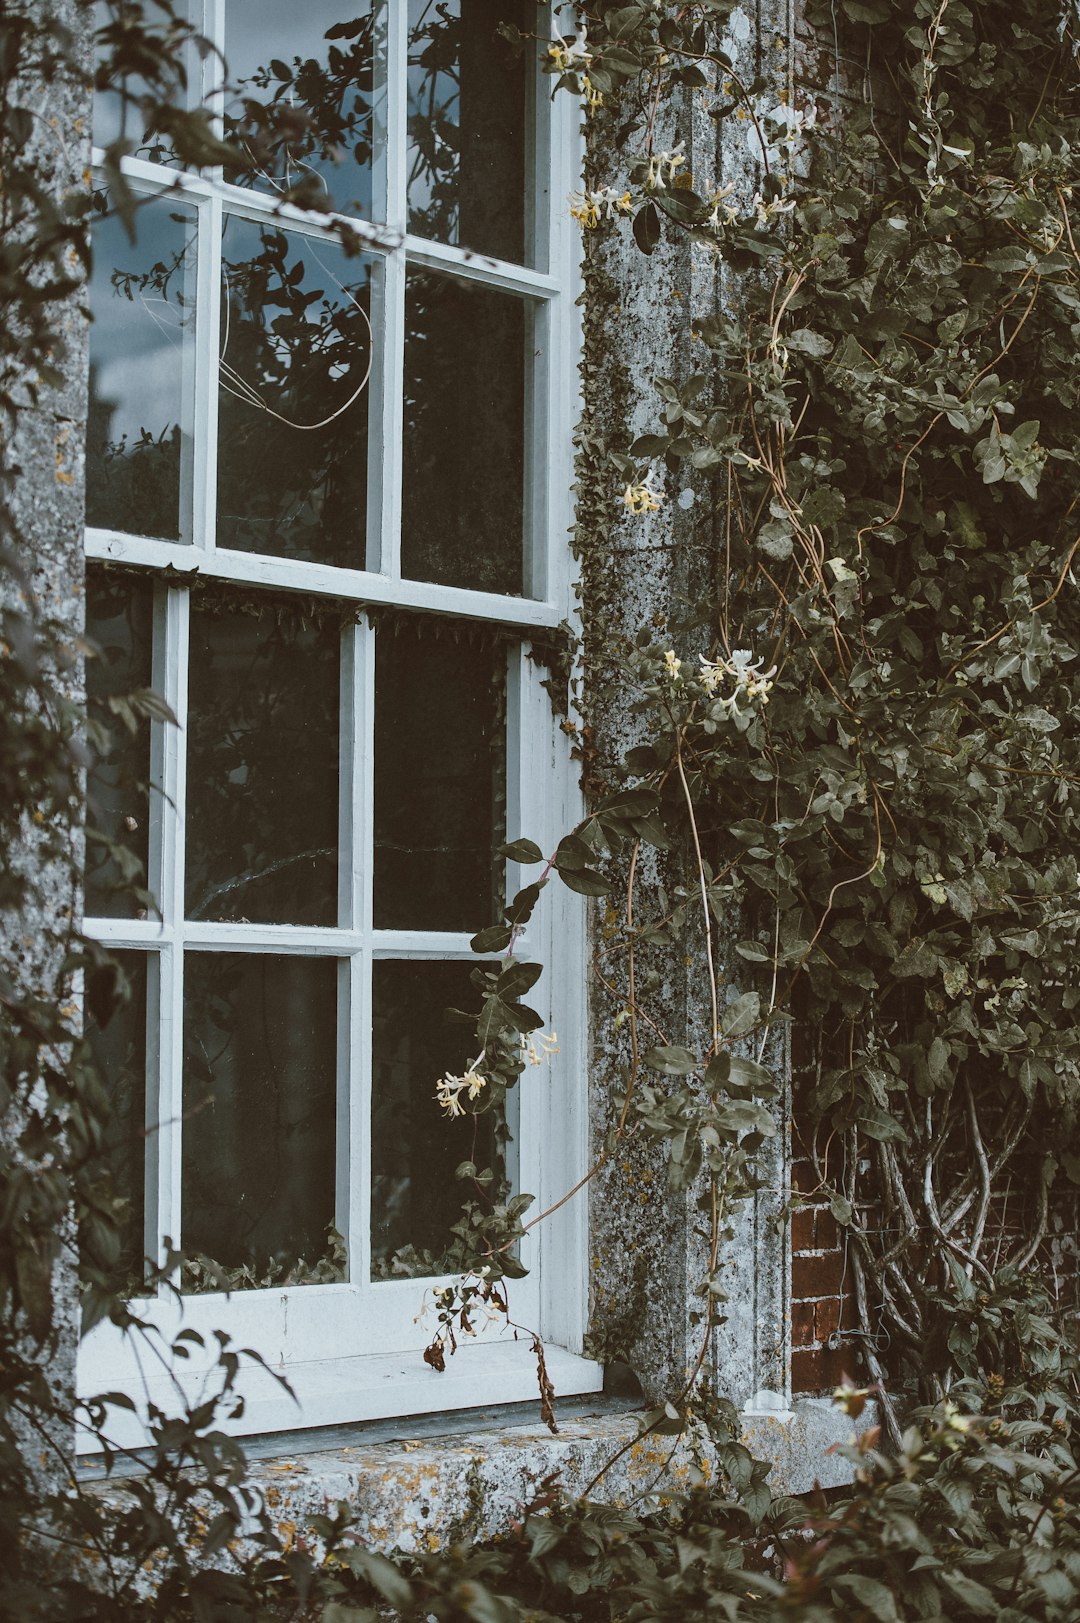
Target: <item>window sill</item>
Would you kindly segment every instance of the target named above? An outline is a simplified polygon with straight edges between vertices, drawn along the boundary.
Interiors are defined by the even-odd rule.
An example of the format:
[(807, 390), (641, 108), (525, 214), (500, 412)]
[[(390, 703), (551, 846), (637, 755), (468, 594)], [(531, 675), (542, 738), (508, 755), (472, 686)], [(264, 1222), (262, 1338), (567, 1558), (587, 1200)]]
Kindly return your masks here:
[[(538, 1419), (515, 1425), (488, 1410), (450, 1417), (335, 1428), (332, 1433), (294, 1434), (292, 1451), (285, 1453), (283, 1437), (254, 1440), (250, 1450), (250, 1482), (262, 1495), (284, 1544), (302, 1535), (307, 1522), (343, 1501), (354, 1510), (356, 1532), (377, 1549), (421, 1552), (505, 1532), (549, 1476), (556, 1474), (566, 1492), (642, 1509), (649, 1498), (688, 1487), (696, 1461), (689, 1446), (666, 1437), (639, 1437), (638, 1415), (617, 1399), (580, 1397), (556, 1405), (560, 1429), (554, 1437)], [(775, 1493), (806, 1493), (818, 1482), (825, 1488), (841, 1486), (852, 1479), (847, 1460), (825, 1451), (875, 1422), (871, 1404), (857, 1425), (825, 1399), (799, 1400), (792, 1409), (765, 1407), (746, 1411), (742, 1439), (755, 1455), (771, 1461), (770, 1485)], [(80, 1473), (88, 1490), (107, 1497), (112, 1491), (106, 1482), (94, 1483), (92, 1468)]]
[[(527, 1338), (461, 1345), (441, 1374), (424, 1364), (419, 1351), (294, 1363), (282, 1371), (250, 1364), (243, 1366), (234, 1388), (245, 1398), (242, 1418), (221, 1423), (221, 1429), (239, 1436), (339, 1426), (400, 1416), (419, 1416), (490, 1405), (514, 1404), (537, 1399), (537, 1362)], [(599, 1393), (603, 1385), (603, 1366), (555, 1346), (545, 1346), (545, 1361), (556, 1392), (564, 1396)], [(165, 1413), (176, 1413), (178, 1386), (192, 1403), (202, 1402), (207, 1386), (204, 1368), (181, 1369), (147, 1379), (143, 1393)], [(107, 1425), (110, 1438), (119, 1449), (139, 1450), (147, 1446), (147, 1433), (139, 1414), (114, 1409)], [(95, 1439), (87, 1439), (80, 1448), (81, 1453), (93, 1453)], [(278, 1374), (287, 1376), (293, 1396), (282, 1386)]]

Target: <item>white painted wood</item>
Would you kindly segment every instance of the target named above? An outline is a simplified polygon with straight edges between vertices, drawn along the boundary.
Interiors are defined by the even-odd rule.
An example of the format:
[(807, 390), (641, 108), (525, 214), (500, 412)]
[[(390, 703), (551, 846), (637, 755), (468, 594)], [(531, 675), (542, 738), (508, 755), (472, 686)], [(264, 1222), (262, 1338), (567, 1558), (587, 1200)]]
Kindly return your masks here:
[(561, 290), (559, 282), (550, 275), (481, 254), (476, 251), (438, 243), (428, 239), (410, 235), (405, 238), (406, 255), (410, 263), (435, 271), (443, 272), (460, 280), (474, 281), (495, 289), (538, 300), (546, 300), (558, 295)]
[[(236, 1435), (246, 1435), (534, 1400), (538, 1391), (536, 1363), (527, 1337), (513, 1341), (462, 1347), (440, 1375), (409, 1354), (322, 1360), (292, 1366), (287, 1377), (297, 1397), (292, 1400), (268, 1371), (245, 1367), (239, 1380), (246, 1407), (242, 1418), (225, 1421), (221, 1429)], [(114, 1410), (106, 1430), (117, 1446), (130, 1450), (146, 1445), (145, 1402), (150, 1398), (166, 1413), (176, 1413), (181, 1392), (188, 1402), (198, 1401), (202, 1377), (187, 1369), (178, 1375), (180, 1393), (166, 1374), (153, 1373), (138, 1393), (141, 1415)], [(603, 1370), (597, 1364), (550, 1346), (544, 1349), (548, 1372), (559, 1397), (601, 1391)], [(82, 1432), (77, 1440), (80, 1454), (98, 1451), (97, 1439)]]
[(460, 618), (469, 618), (532, 630), (555, 628), (562, 617), (562, 606), (435, 583), (393, 580), (382, 574), (217, 548), (212, 560), (178, 544), (91, 528), (86, 533), (87, 558), (159, 570), (168, 569), (232, 583), (295, 591), (376, 606), (403, 607)]
[[(244, 1376), (247, 1432), (532, 1398), (537, 1381), (527, 1333), (493, 1323), (438, 1376), (419, 1357), (435, 1326), (422, 1310), (441, 1281), (370, 1281), (371, 973), (375, 959), (470, 960), (469, 933), (372, 929), (372, 841), (375, 631), (364, 616), (342, 633), (340, 827), (342, 855), (337, 927), (185, 922), (183, 838), (188, 611), (184, 572), (220, 581), (488, 621), (527, 634), (556, 627), (572, 606), (566, 539), (571, 473), (570, 429), (576, 359), (577, 238), (567, 228), (565, 198), (575, 172), (577, 108), (539, 86), (528, 195), (533, 270), (405, 235), (405, 0), (389, 0), (385, 158), (376, 172), (376, 199), (386, 223), (354, 222), (378, 259), (371, 293), (376, 349), (370, 396), (368, 569), (344, 569), (214, 548), (218, 340), (221, 290), (221, 225), (226, 211), (281, 224), (317, 239), (334, 240), (335, 221), (284, 208), (273, 198), (222, 184), (220, 176), (182, 177), (133, 159), (124, 168), (143, 189), (192, 200), (200, 208), (199, 311), (192, 405), (201, 438), (193, 466), (195, 547), (102, 531), (87, 532), (87, 557), (173, 574), (158, 589), (154, 680), (180, 719), (181, 729), (156, 729), (155, 765), (165, 789), (151, 828), (151, 867), (161, 887), (163, 919), (87, 921), (94, 938), (150, 954), (148, 1127), (152, 1127), (148, 1211), (153, 1244), (181, 1236), (183, 949), (321, 956), (339, 960), (336, 1221), (349, 1242), (349, 1283), (187, 1297), (182, 1308), (169, 1294), (142, 1305), (148, 1322), (170, 1339), (183, 1323), (208, 1336), (218, 1327), (288, 1369), (303, 1403), (300, 1411), (258, 1370)], [(529, 302), (527, 487), (529, 600), (400, 579), (399, 547), (405, 282), (408, 264), (476, 281)], [(531, 1215), (560, 1198), (585, 1169), (584, 904), (553, 881), (514, 952), (547, 965), (535, 1002), (559, 1032), (560, 1055), (522, 1078), (513, 1133), (520, 1185), (539, 1196)], [(508, 649), (508, 837), (531, 836), (548, 852), (579, 813), (568, 741), (556, 726), (539, 671), (521, 641)], [(521, 1249), (531, 1275), (507, 1287), (516, 1324), (543, 1332), (556, 1389), (566, 1393), (599, 1389), (599, 1367), (559, 1349), (580, 1347), (587, 1296), (583, 1195), (528, 1234)], [(205, 1377), (197, 1361), (143, 1378), (155, 1361), (105, 1324), (85, 1341), (79, 1367), (82, 1390), (124, 1387), (163, 1399)], [(208, 29), (220, 29), (220, 0), (206, 0)], [(532, 868), (508, 874), (511, 890), (538, 875)], [(127, 1447), (145, 1433), (117, 1417)]]
[(178, 724), (162, 728), (162, 794), (160, 798), (161, 900), (163, 920), (174, 936), (159, 956), (159, 1026), (157, 1041), (149, 1044), (149, 1065), (157, 1083), (157, 1110), (147, 1122), (152, 1153), (156, 1150), (158, 1190), (155, 1212), (157, 1228), (155, 1255), (163, 1259), (167, 1239), (178, 1245), (182, 1232), (181, 1199), (181, 1125), (183, 1113), (183, 953), (177, 929), (184, 913), (185, 864), (182, 831), (186, 808), (186, 742), (189, 647), (189, 592), (170, 588), (156, 595), (153, 683), (169, 704)]

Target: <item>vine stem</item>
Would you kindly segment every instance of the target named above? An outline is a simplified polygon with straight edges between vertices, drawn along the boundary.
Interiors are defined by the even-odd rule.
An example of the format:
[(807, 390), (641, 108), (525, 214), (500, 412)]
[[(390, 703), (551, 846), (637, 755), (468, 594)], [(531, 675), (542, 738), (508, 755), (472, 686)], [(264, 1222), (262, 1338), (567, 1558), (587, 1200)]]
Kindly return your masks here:
[(702, 902), (706, 941), (706, 953), (709, 975), (712, 1025), (710, 1046), (714, 1051), (718, 1039), (719, 1027), (717, 985), (714, 961), (712, 920), (697, 822), (693, 801), (683, 764), (681, 735), (676, 734), (676, 765), (687, 806), (695, 852)]

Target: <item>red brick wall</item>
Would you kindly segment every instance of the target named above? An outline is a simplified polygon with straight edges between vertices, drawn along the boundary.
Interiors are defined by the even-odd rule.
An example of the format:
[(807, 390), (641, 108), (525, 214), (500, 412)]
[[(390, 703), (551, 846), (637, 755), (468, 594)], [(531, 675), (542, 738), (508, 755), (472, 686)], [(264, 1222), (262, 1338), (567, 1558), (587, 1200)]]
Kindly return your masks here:
[(814, 1201), (812, 1167), (808, 1161), (798, 1159), (793, 1166), (793, 1187), (806, 1193), (807, 1201), (794, 1211), (791, 1226), (791, 1307), (792, 1387), (795, 1394), (808, 1395), (832, 1390), (845, 1378), (861, 1380), (862, 1368), (857, 1342), (834, 1339), (856, 1323), (850, 1275), (846, 1277), (843, 1235), (827, 1204)]

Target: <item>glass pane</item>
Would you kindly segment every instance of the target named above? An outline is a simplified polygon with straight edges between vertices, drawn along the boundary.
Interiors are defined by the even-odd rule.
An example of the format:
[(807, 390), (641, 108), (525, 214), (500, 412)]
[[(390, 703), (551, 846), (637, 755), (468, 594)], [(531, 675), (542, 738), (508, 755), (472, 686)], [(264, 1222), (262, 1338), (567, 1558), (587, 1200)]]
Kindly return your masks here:
[(514, 0), (409, 0), (407, 201), (409, 231), (511, 261), (523, 262), (526, 183), (527, 66), (534, 58), (530, 49), (517, 53), (497, 32), (500, 23), (514, 22), (527, 34), (537, 29), (537, 6)]
[[(496, 1146), (497, 1126), (493, 1112), (451, 1119), (436, 1101), (436, 1085), (446, 1072), (462, 1075), (475, 1055), (475, 1031), (469, 1026), (447, 1022), (442, 1015), (447, 1006), (468, 1007), (476, 1000), (468, 964), (424, 961), (377, 961), (373, 967), (372, 1197), (373, 1277), (426, 1276), (445, 1271), (452, 1226), (467, 1201), (496, 1199), (502, 1161)], [(466, 1160), (497, 1172), (496, 1184), (484, 1191), (455, 1177), (455, 1169)]]
[(339, 625), (336, 615), (314, 623), (282, 608), (203, 597), (192, 604), (188, 729), (188, 824), (186, 897), (190, 919), (293, 924), (335, 924), (337, 916)]
[(402, 570), (408, 578), (520, 596), (523, 581), (523, 505), (526, 312), (524, 302), (480, 286), (413, 271), (407, 285), (404, 372), (404, 432)]
[(381, 623), (376, 644), (374, 923), (377, 928), (475, 931), (489, 923), (501, 897), (493, 851), (505, 838), (505, 647), (462, 625), (390, 620)]
[(364, 568), (367, 471), (368, 380), (372, 358), (369, 288), (372, 262), (366, 255), (348, 259), (340, 246), (232, 216), (224, 231), (217, 539), (220, 547)]
[(229, 87), (225, 120), (225, 135), (248, 153), (256, 172), (226, 177), (239, 183), (289, 194), (308, 206), (372, 218), (372, 156), (375, 133), (375, 64), (385, 54), (383, 7), (372, 8), (371, 0), (311, 0), (299, 7), (294, 0), (225, 0), (224, 45)]
[(108, 1011), (108, 996), (101, 1003), (100, 997), (116, 985), (109, 968), (86, 972), (85, 1031), (92, 1059), (108, 1097), (111, 1113), (103, 1141), (103, 1167), (112, 1199), (120, 1203), (116, 1209), (120, 1236), (120, 1255), (117, 1265), (118, 1277), (134, 1289), (142, 1280), (145, 1249), (145, 1165), (147, 1149), (146, 1064), (147, 985), (149, 961), (145, 953), (125, 951), (111, 953), (130, 994)]
[(87, 836), (83, 910), (88, 917), (145, 917), (150, 799), (150, 721), (133, 710), (127, 700), (152, 686), (153, 585), (150, 581), (90, 567), (87, 572), (86, 631), (90, 651), (86, 661), (88, 736), (91, 758), (87, 774)]
[[(105, 0), (93, 0), (93, 24), (95, 31), (95, 69), (100, 72), (109, 64), (109, 84), (95, 89), (93, 108), (93, 141), (103, 148), (120, 139), (131, 143), (132, 155), (151, 162), (170, 163), (175, 161), (169, 137), (148, 131), (141, 103), (145, 97), (159, 104), (168, 96), (176, 106), (187, 106), (192, 98), (184, 85), (184, 76), (197, 101), (198, 59), (194, 49), (177, 53), (167, 50), (161, 67), (168, 76), (152, 86), (138, 69), (147, 63), (139, 61), (140, 48), (127, 19)], [(173, 0), (172, 11), (182, 23), (189, 14), (184, 0)], [(179, 81), (169, 74), (170, 64), (178, 59), (180, 70)]]
[[(327, 1281), (344, 1278), (341, 1239), (335, 1228), (336, 960), (285, 956), (189, 953), (185, 958), (184, 1101), (182, 1169), (182, 1240), (184, 1249), (218, 1265), (232, 1289)], [(184, 1286), (194, 1290), (223, 1288), (220, 1273), (199, 1260), (188, 1267)]]
[[(190, 539), (190, 427), (184, 406), (185, 378), (190, 379), (195, 313), (196, 229), (193, 211), (161, 198), (139, 199), (136, 243), (132, 245), (121, 222), (115, 217), (99, 217), (93, 224), (93, 269), (90, 282), (91, 344), (87, 438), (87, 525), (169, 540)], [(108, 193), (97, 193), (98, 202), (109, 207)]]

